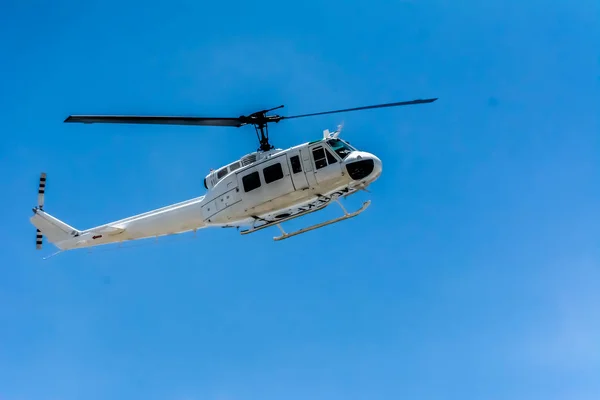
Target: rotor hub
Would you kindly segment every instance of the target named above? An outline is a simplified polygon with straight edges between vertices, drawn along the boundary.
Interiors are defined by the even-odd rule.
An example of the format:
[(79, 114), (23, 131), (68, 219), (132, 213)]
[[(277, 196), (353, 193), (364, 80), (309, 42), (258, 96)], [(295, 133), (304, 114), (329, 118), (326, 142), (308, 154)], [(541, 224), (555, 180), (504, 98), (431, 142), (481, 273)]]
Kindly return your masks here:
[(265, 152), (275, 148), (270, 144), (268, 134), (268, 123), (273, 122), (278, 123), (283, 117), (276, 115), (267, 116), (266, 114), (271, 111), (284, 107), (284, 105), (280, 105), (280, 106), (273, 108), (256, 112), (246, 116), (240, 116), (239, 119), (245, 124), (250, 124), (254, 126), (260, 146), (257, 150)]

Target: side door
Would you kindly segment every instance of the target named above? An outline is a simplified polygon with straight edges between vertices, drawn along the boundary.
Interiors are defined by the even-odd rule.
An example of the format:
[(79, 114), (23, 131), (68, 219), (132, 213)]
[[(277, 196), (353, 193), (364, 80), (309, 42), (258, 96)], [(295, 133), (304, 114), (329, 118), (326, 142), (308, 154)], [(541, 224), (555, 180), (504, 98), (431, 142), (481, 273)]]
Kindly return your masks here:
[(301, 155), (299, 150), (293, 150), (288, 153), (288, 158), (289, 168), (293, 184), (296, 190), (301, 190), (305, 189), (309, 187), (308, 181), (302, 163)]
[(313, 187), (317, 185), (313, 168), (313, 164), (308, 147), (303, 147), (300, 151), (304, 171), (309, 187)]
[(266, 191), (265, 192), (266, 200), (272, 200), (295, 191), (292, 181), (291, 173), (288, 164), (289, 161), (286, 153), (259, 164), (258, 168), (261, 172), (261, 177), (264, 183)]
[(236, 174), (238, 181), (238, 188), (240, 196), (242, 199), (243, 208), (247, 211), (261, 203), (264, 195), (264, 184), (261, 179), (261, 175), (256, 166), (240, 171)]
[(310, 147), (310, 151), (314, 169), (314, 175), (317, 183), (320, 184), (329, 180), (337, 179), (342, 173), (342, 169), (341, 164), (336, 156), (332, 151), (322, 144), (317, 144)]
[(293, 192), (294, 188), (288, 165), (287, 155), (283, 155), (270, 159), (242, 172), (238, 173), (238, 185), (243, 201), (244, 207), (246, 210), (289, 193)]

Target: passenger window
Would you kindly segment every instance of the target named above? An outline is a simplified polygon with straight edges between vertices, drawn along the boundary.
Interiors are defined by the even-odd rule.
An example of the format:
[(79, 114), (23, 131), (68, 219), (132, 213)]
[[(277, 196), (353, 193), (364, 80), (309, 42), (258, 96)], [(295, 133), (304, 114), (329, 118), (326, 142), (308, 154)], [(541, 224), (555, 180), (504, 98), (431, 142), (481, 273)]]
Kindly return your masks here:
[(325, 153), (323, 147), (316, 147), (318, 148), (314, 148), (312, 152), (316, 168), (316, 169), (320, 169), (327, 166), (327, 163)]
[(294, 174), (297, 173), (302, 172), (302, 169), (299, 157), (297, 155), (290, 158), (290, 162), (292, 167), (292, 170)]
[(325, 150), (327, 156), (328, 164), (330, 165), (338, 161), (337, 160), (328, 150)]
[(229, 166), (230, 171), (233, 171), (239, 168), (240, 168), (240, 163), (239, 161), (234, 163)]
[(261, 186), (259, 174), (257, 171), (256, 171), (247, 175), (242, 178), (242, 182), (244, 187), (244, 192), (249, 192)]
[(217, 179), (221, 179), (222, 178), (226, 175), (228, 171), (227, 172), (227, 167), (225, 167), (223, 168), (217, 172)]
[(280, 179), (283, 178), (283, 171), (280, 163), (278, 163), (264, 168), (263, 173), (266, 185), (267, 184), (268, 184), (275, 181)]

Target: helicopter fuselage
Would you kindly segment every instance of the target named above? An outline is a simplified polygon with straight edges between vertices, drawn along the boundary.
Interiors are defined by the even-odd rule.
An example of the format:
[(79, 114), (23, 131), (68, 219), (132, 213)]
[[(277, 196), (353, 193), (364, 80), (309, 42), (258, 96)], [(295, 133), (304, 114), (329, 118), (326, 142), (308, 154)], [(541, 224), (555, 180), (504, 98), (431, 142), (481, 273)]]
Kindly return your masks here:
[(307, 207), (315, 207), (325, 200), (346, 195), (366, 187), (380, 176), (382, 168), (381, 160), (372, 154), (358, 150), (338, 138), (326, 138), (321, 140), (302, 144), (285, 150), (275, 149), (260, 153), (253, 153), (216, 171), (212, 171), (205, 179), (205, 186), (208, 191), (202, 202), (201, 211), (205, 225), (233, 226), (247, 225), (257, 219), (274, 220), (291, 216)]

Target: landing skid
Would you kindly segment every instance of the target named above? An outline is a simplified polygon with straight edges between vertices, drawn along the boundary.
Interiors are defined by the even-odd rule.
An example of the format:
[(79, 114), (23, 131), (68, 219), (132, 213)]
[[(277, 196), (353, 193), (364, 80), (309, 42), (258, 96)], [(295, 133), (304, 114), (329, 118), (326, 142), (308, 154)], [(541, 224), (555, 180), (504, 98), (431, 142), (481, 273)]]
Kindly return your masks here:
[(262, 225), (241, 231), (240, 234), (245, 235), (276, 225), (281, 231), (282, 235), (278, 237), (274, 237), (274, 240), (278, 241), (316, 229), (342, 221), (356, 216), (363, 212), (370, 204), (370, 200), (363, 203), (363, 206), (358, 210), (352, 213), (348, 213), (342, 204), (340, 203), (338, 198), (333, 199), (342, 209), (345, 215), (340, 217), (301, 229), (291, 233), (286, 233), (283, 229), (280, 224), (288, 221), (323, 209), (327, 206), (331, 204), (329, 201), (314, 208), (306, 210), (294, 215), (274, 221), (267, 221)]
[(291, 216), (274, 221), (269, 221), (259, 226), (250, 228), (246, 230), (240, 231), (240, 235), (245, 235), (251, 233), (273, 226), (278, 224), (284, 222), (306, 215), (320, 210), (331, 204), (329, 203), (325, 203), (321, 205), (314, 208), (299, 212), (299, 213)]
[(317, 224), (304, 228), (303, 228), (291, 233), (286, 233), (281, 226), (279, 222), (276, 223), (277, 227), (281, 230), (282, 234), (281, 236), (276, 237), (272, 238), (276, 241), (283, 240), (288, 238), (294, 236), (313, 230), (329, 225), (348, 219), (352, 218), (362, 213), (370, 204), (370, 200), (363, 203), (362, 207), (358, 210), (349, 214), (339, 201), (340, 200), (334, 199), (340, 205), (345, 215), (334, 219)]

